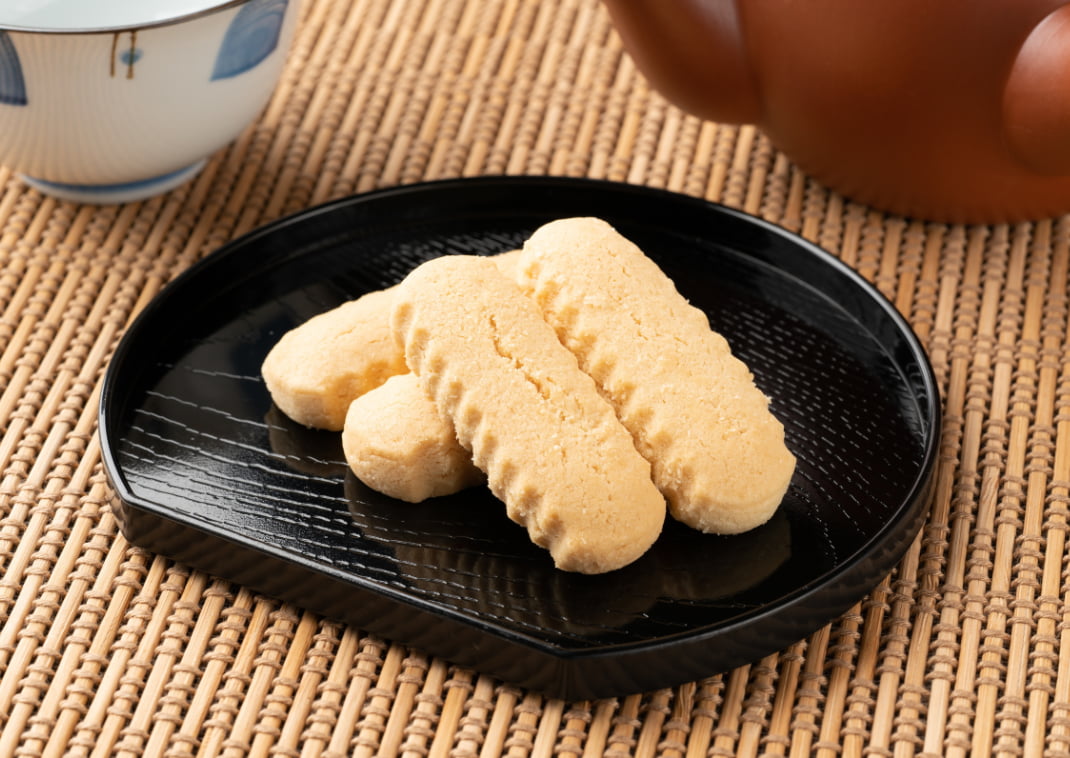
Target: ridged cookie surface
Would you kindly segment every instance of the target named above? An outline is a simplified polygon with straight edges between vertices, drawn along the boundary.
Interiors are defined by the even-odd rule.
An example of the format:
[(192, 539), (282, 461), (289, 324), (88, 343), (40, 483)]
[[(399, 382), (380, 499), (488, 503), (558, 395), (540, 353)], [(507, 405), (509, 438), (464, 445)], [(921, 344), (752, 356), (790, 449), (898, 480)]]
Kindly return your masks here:
[[(390, 377), (408, 371), (400, 346), (395, 341), (390, 325), (394, 286), (383, 290), (374, 291), (315, 316), (284, 334), (268, 354), (262, 366), (262, 375), (275, 405), (290, 418), (306, 426), (336, 431), (342, 429), (350, 403), (356, 398), (380, 385)], [(490, 257), (503, 272), (512, 276), (520, 251), (513, 250)]]
[(589, 376), (581, 371), (574, 356), (562, 346), (536, 307), (509, 278), (477, 256), (443, 256), (420, 265), (397, 287), (393, 325), (408, 362), (442, 414), (452, 421), (459, 442), (472, 453), (474, 463), (486, 473), (491, 491), (505, 503), (509, 517), (526, 527), (533, 542), (548, 549), (559, 569), (586, 573), (602, 573), (629, 564), (643, 554), (659, 535), (665, 516), (665, 501), (650, 479), (650, 467)]
[(590, 218), (556, 220), (537, 229), (524, 246), (516, 277), (586, 373), (591, 375), (652, 467), (654, 480), (669, 502), (671, 515), (696, 529), (716, 533), (739, 533), (766, 522), (781, 501), (793, 475), (795, 460), (785, 445), (783, 427), (769, 410), (767, 397), (755, 386), (749, 368), (732, 355), (727, 341), (711, 329), (706, 315), (683, 299), (670, 279), (639, 248), (602, 220)]
[(472, 463), (470, 453), (457, 442), (452, 425), (440, 414), (415, 375), (409, 372), (390, 377), (386, 382), (355, 399), (350, 405), (342, 432), (343, 451), (350, 469), (364, 484), (388, 496), (410, 502), (417, 502), (433, 497), (448, 495), (483, 482), (485, 476)]

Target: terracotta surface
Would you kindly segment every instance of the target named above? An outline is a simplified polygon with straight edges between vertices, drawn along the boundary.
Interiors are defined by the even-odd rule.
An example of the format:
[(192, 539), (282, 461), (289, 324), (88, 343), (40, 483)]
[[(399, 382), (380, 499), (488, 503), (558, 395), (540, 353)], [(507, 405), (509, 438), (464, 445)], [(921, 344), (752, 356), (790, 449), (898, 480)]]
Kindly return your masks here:
[(1053, 0), (903, 0), (865, 3), (837, 0), (790, 3), (783, 0), (677, 0), (605, 0), (626, 47), (653, 85), (672, 101), (695, 114), (712, 121), (756, 124), (806, 171), (852, 198), (904, 215), (944, 220), (985, 222), (1045, 217), (1070, 210), (1070, 6)]

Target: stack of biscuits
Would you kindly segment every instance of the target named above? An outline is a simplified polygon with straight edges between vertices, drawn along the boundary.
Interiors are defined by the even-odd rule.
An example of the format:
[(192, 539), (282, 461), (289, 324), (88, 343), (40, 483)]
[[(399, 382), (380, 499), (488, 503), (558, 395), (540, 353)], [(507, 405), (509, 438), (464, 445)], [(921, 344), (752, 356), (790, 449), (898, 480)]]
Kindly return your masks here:
[(496, 256), (448, 255), (422, 263), (395, 287), (372, 293), (313, 318), (284, 335), (264, 360), (263, 377), (277, 408), (300, 424), (340, 431), (347, 464), (363, 483), (393, 498), (414, 502), (485, 483), (535, 543), (547, 549), (560, 570), (593, 574), (619, 569), (641, 557), (659, 537), (667, 514), (704, 533), (737, 534), (767, 522), (783, 498), (795, 469), (795, 458), (785, 445), (783, 428), (750, 373), (700, 311), (681, 297), (671, 280), (637, 246), (599, 218), (569, 218), (537, 228), (521, 249)]

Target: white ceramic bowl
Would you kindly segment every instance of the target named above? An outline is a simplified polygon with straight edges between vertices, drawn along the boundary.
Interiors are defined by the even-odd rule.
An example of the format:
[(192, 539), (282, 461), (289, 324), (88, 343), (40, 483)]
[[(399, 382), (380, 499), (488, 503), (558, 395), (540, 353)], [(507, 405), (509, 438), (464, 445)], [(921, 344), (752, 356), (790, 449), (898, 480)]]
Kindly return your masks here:
[(198, 173), (209, 156), (234, 140), (263, 109), (278, 80), (296, 25), (299, 0), (0, 0), (0, 163), (18, 172), (26, 182), (46, 193), (77, 202), (114, 203), (141, 199), (172, 189)]

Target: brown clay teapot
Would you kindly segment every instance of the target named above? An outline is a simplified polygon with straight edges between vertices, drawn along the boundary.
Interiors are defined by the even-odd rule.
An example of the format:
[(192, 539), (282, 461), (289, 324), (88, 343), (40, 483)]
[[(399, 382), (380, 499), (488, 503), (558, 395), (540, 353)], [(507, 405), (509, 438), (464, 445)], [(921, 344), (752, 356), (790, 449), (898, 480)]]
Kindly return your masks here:
[(1070, 212), (1070, 2), (1052, 0), (603, 0), (626, 48), (653, 87), (682, 108), (710, 121), (757, 124), (776, 146), (812, 176), (853, 199), (902, 215), (954, 222), (992, 222), (1034, 219)]

